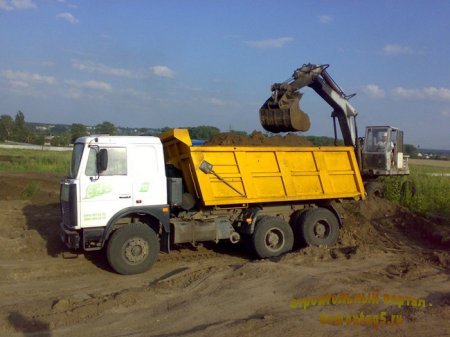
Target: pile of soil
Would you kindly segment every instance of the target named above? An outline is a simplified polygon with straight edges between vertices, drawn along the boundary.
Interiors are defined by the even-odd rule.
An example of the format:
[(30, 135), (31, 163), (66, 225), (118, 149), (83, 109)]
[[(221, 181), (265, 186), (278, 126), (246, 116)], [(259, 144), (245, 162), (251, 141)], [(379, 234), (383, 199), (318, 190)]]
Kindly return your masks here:
[(246, 136), (230, 132), (222, 133), (218, 134), (208, 141), (204, 143), (204, 146), (218, 145), (225, 146), (280, 146), (305, 147), (312, 146), (314, 145), (304, 137), (292, 133), (288, 133), (282, 137), (281, 135), (267, 136), (259, 131), (253, 131), (250, 136)]

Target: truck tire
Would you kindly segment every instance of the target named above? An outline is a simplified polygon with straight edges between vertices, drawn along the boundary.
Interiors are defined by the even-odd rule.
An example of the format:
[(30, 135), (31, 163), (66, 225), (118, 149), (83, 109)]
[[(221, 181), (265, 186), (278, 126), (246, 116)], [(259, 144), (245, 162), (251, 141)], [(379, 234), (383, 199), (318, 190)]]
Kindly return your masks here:
[(339, 222), (335, 214), (331, 211), (325, 208), (314, 208), (304, 212), (301, 217), (300, 221), (302, 237), (305, 243), (312, 246), (327, 245), (335, 245), (339, 237)]
[(110, 265), (117, 273), (127, 275), (142, 273), (148, 270), (156, 260), (160, 249), (159, 241), (157, 236), (153, 229), (144, 224), (136, 223), (132, 223), (124, 226), (114, 231), (107, 245), (107, 258)]
[(277, 256), (292, 250), (294, 239), (292, 230), (288, 223), (287, 223), (281, 218), (273, 216), (265, 216), (256, 222), (255, 230), (252, 236), (252, 244), (255, 254), (260, 258), (264, 258)]

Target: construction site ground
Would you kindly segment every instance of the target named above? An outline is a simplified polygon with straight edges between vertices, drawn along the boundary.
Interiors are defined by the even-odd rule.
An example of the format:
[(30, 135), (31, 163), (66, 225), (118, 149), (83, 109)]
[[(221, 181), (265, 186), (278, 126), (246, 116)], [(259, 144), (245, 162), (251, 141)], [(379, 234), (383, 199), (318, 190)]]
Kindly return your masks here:
[[(0, 336), (147, 336), (158, 337), (181, 336), (244, 336), (248, 337), (281, 336), (450, 336), (450, 242), (447, 225), (428, 220), (382, 199), (370, 199), (358, 202), (344, 202), (337, 206), (345, 218), (338, 244), (332, 247), (309, 247), (297, 250), (275, 259), (256, 260), (249, 257), (242, 245), (208, 243), (195, 248), (188, 245), (174, 248), (170, 254), (161, 254), (152, 269), (140, 275), (124, 276), (114, 273), (108, 265), (103, 251), (76, 254), (67, 250), (60, 241), (58, 232), (60, 217), (58, 201), (60, 176), (45, 174), (0, 173)], [(322, 299), (337, 294), (328, 304)]]

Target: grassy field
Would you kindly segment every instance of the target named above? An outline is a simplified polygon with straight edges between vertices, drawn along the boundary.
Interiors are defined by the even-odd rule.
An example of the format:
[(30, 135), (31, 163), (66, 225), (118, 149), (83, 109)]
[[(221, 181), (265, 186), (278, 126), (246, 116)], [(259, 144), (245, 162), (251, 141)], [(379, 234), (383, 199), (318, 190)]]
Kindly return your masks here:
[(7, 172), (30, 172), (53, 173), (64, 175), (67, 174), (70, 162), (71, 155), (71, 151), (58, 152), (45, 150), (34, 150), (10, 149), (0, 148), (0, 171)]
[(385, 196), (389, 199), (409, 208), (418, 213), (429, 216), (440, 216), (450, 221), (450, 176), (441, 175), (433, 176), (431, 174), (450, 174), (450, 161), (420, 160), (412, 160), (410, 163), (410, 176), (406, 177), (392, 177), (383, 179), (385, 190)]

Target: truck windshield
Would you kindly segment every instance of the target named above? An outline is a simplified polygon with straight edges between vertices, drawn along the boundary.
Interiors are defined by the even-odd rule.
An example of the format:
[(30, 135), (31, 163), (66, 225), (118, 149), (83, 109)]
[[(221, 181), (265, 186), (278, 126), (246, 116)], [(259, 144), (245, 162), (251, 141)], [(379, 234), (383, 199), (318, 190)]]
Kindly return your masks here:
[(84, 148), (84, 144), (80, 143), (76, 143), (73, 148), (71, 163), (69, 175), (69, 177), (73, 179), (77, 177), (81, 160)]

